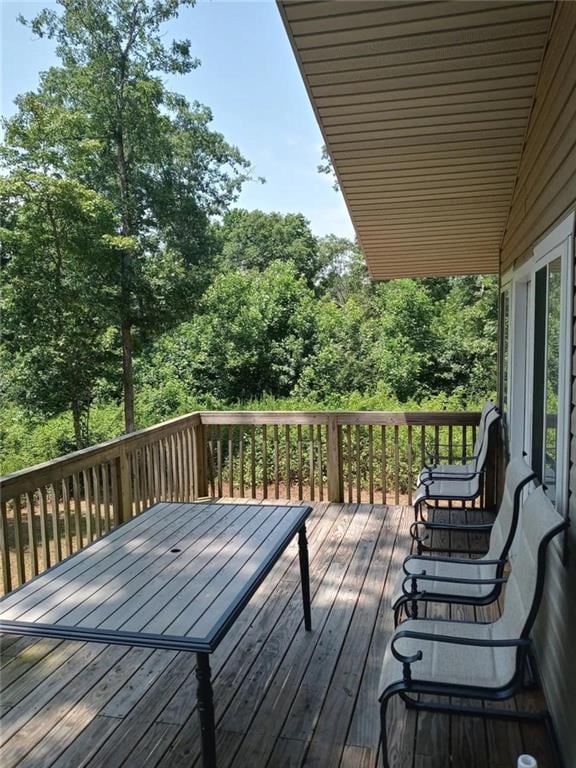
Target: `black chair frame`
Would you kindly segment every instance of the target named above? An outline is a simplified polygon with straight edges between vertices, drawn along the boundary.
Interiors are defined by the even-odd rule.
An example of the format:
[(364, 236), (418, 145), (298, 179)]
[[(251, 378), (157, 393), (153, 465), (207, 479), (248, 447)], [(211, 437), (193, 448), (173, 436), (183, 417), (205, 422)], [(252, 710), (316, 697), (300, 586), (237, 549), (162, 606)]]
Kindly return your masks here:
[[(486, 709), (479, 707), (440, 702), (423, 702), (414, 700), (412, 696), (418, 694), (476, 700), (505, 701), (518, 693), (524, 688), (524, 673), (530, 662), (530, 653), (532, 646), (530, 635), (541, 602), (544, 586), (547, 548), (550, 541), (568, 527), (568, 521), (563, 521), (546, 535), (539, 544), (537, 556), (537, 581), (532, 605), (522, 631), (518, 639), (487, 640), (476, 638), (466, 638), (405, 630), (398, 631), (392, 640), (391, 650), (395, 658), (402, 663), (402, 679), (387, 688), (380, 696), (381, 741), (383, 768), (389, 768), (386, 726), (386, 716), (390, 699), (398, 693), (409, 708), (465, 716), (476, 716), (493, 719), (534, 720), (545, 721), (551, 729), (550, 713)], [(514, 676), (506, 685), (496, 688), (460, 685), (413, 679), (411, 665), (423, 658), (421, 649), (411, 656), (404, 655), (395, 648), (395, 642), (402, 638), (438, 642), (450, 645), (463, 645), (473, 647), (491, 647), (495, 648), (518, 647)]]

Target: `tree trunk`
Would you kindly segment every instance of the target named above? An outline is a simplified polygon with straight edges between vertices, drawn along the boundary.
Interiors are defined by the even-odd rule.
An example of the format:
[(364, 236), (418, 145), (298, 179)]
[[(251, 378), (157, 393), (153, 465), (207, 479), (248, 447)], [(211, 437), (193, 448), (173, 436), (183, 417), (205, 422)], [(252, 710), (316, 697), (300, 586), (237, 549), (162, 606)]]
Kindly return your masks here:
[(72, 407), (73, 421), (76, 449), (80, 450), (84, 447), (84, 443), (82, 431), (81, 416), (82, 415), (81, 410), (80, 404), (76, 401), (72, 403)]
[(121, 335), (122, 342), (123, 380), (124, 402), (125, 431), (128, 433), (134, 431), (135, 427), (134, 416), (134, 391), (133, 368), (133, 349), (132, 330), (130, 320), (125, 315), (122, 319)]

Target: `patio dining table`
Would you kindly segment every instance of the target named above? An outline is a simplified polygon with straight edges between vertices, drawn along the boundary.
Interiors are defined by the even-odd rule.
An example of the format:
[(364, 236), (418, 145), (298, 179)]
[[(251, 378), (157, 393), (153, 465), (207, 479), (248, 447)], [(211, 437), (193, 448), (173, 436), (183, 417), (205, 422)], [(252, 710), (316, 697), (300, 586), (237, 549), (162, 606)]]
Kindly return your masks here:
[(309, 571), (305, 522), (311, 511), (311, 507), (207, 502), (190, 503), (161, 502), (121, 525), (108, 534), (29, 581), (0, 600), (0, 632), (23, 635), (192, 652), (196, 652), (197, 702), (201, 732), (203, 763), (205, 768), (216, 767), (215, 723), (209, 658), (293, 538), (297, 533), (305, 628), (311, 630)]

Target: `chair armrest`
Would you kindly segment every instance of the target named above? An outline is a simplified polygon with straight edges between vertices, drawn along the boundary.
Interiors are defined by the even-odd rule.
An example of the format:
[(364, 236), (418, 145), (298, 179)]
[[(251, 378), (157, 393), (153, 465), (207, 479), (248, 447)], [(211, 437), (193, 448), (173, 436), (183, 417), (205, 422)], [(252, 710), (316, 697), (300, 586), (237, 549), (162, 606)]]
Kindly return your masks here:
[(497, 577), (489, 579), (476, 579), (441, 576), (437, 576), (424, 572), (417, 574), (410, 574), (406, 576), (402, 583), (402, 591), (405, 597), (413, 597), (424, 592), (414, 589), (408, 592), (407, 585), (410, 581), (415, 588), (418, 582), (425, 581), (453, 584), (488, 585), (496, 585), (506, 583), (507, 577)]
[(418, 530), (419, 526), (423, 526), (426, 531), (426, 522), (418, 520), (411, 524), (409, 531), (412, 539), (418, 543), (422, 543), (429, 538), (429, 534), (421, 535)]
[(393, 647), (397, 640), (404, 638), (458, 645), (465, 645), (473, 647), (525, 647), (530, 645), (531, 641), (529, 638), (495, 639), (465, 638), (463, 637), (420, 632), (409, 630), (401, 630), (396, 632), (391, 642), (391, 648), (392, 652), (399, 661), (402, 654)]
[(525, 647), (530, 646), (531, 642), (529, 638), (524, 638), (500, 640), (487, 640), (476, 638), (467, 638), (412, 631), (413, 630), (399, 630), (391, 640), (391, 652), (395, 659), (403, 664), (403, 680), (408, 686), (412, 681), (411, 664), (420, 661), (423, 657), (423, 651), (419, 650), (415, 653), (409, 656), (401, 653), (395, 646), (396, 641), (404, 638), (455, 645), (464, 645), (472, 647), (492, 647), (496, 648), (513, 647)]
[(406, 557), (402, 566), (404, 571), (407, 575), (410, 573), (406, 568), (406, 564), (411, 561), (416, 561), (421, 562), (424, 564), (429, 561), (446, 563), (467, 564), (478, 564), (479, 561), (484, 565), (499, 565), (503, 563), (503, 560), (499, 559), (469, 558), (445, 557), (441, 556), (427, 557), (413, 554)]
[(471, 532), (490, 533), (493, 527), (493, 523), (477, 524), (459, 524), (445, 523), (427, 522), (418, 521), (425, 525), (429, 530), (439, 530)]

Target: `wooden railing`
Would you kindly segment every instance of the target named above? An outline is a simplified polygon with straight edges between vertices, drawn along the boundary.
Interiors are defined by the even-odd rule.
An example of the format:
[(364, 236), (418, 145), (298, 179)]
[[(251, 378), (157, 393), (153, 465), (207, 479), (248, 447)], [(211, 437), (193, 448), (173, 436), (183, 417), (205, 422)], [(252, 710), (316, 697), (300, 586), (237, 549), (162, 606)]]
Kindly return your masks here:
[(470, 455), (479, 419), (479, 413), (311, 412), (195, 412), (1, 478), (0, 532), (2, 587), (7, 592), (159, 501), (188, 501), (209, 496), (261, 499), (272, 498), (346, 502), (411, 503), (416, 478), (428, 450), (443, 451), (451, 462)]

